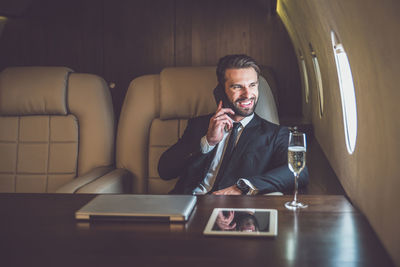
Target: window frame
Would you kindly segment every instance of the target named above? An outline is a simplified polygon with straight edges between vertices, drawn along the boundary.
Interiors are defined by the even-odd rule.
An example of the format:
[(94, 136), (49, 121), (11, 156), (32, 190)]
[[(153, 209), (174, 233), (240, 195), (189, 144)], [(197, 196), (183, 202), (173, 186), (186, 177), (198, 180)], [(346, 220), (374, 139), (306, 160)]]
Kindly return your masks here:
[(302, 52), (299, 49), (299, 54), (300, 64), (303, 76), (303, 82), (305, 97), (305, 102), (308, 104), (310, 101), (310, 92), (309, 88), (308, 71), (306, 65), (305, 59)]
[(314, 72), (317, 84), (317, 92), (319, 103), (319, 114), (320, 118), (322, 118), (324, 113), (324, 97), (323, 86), (322, 77), (321, 73), (317, 56), (311, 44), (312, 43), (309, 43), (312, 59), (313, 62)]
[(343, 119), (344, 129), (345, 135), (345, 139), (347, 150), (350, 155), (354, 153), (356, 147), (357, 139), (358, 126), (357, 107), (357, 103), (355, 94), (355, 90), (353, 77), (349, 60), (342, 43), (339, 40), (337, 36), (332, 29), (331, 34), (332, 47), (334, 58), (336, 64), (336, 68), (341, 98)]

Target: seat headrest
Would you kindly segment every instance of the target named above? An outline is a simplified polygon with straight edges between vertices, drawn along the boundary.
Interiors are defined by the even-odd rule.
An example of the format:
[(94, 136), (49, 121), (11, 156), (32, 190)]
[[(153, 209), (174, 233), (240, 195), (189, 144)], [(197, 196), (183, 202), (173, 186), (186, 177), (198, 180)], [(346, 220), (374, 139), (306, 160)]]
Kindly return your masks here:
[(48, 114), (57, 115), (67, 115), (67, 87), (68, 75), (72, 70), (65, 67), (10, 67), (3, 70), (0, 74), (0, 115), (44, 115)]
[(173, 68), (167, 68), (163, 69), (160, 75), (160, 119), (190, 118), (215, 112), (216, 106), (213, 95), (213, 90), (217, 83), (215, 71), (215, 67), (175, 67)]

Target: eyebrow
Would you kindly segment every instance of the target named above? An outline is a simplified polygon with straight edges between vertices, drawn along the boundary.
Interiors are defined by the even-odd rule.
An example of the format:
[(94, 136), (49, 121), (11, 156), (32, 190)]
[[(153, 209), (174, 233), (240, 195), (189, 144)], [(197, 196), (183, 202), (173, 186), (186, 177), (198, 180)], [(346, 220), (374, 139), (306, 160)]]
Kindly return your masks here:
[[(243, 87), (243, 85), (241, 84), (236, 83), (229, 86), (231, 87), (235, 87), (236, 86)], [(257, 81), (252, 82), (248, 85), (258, 84), (259, 81), (257, 80)]]

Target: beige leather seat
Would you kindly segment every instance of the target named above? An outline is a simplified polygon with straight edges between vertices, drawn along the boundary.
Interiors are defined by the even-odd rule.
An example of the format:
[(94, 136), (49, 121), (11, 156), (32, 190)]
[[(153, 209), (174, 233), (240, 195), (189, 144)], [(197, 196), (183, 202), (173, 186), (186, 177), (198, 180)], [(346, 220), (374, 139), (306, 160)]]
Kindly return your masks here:
[(4, 69), (0, 74), (0, 192), (23, 192), (106, 193), (121, 193), (130, 189), (123, 171), (112, 172), (114, 163), (114, 136), (115, 130), (112, 104), (109, 90), (104, 80), (97, 76), (89, 74), (73, 73), (71, 69), (60, 67), (13, 67)]
[[(172, 181), (165, 181), (159, 178), (157, 166), (160, 155), (170, 146), (176, 142), (185, 129), (188, 119), (192, 117), (215, 112), (216, 106), (213, 95), (213, 90), (217, 83), (215, 71), (215, 67), (182, 67), (180, 68), (166, 68), (158, 75), (148, 75), (136, 78), (130, 84), (122, 109), (118, 127), (116, 163), (118, 168), (127, 169), (133, 174), (133, 192), (138, 193), (165, 194), (171, 190), (176, 182), (176, 179)], [(274, 98), (267, 82), (261, 76), (259, 89), (260, 97), (256, 111), (260, 116), (279, 124)]]

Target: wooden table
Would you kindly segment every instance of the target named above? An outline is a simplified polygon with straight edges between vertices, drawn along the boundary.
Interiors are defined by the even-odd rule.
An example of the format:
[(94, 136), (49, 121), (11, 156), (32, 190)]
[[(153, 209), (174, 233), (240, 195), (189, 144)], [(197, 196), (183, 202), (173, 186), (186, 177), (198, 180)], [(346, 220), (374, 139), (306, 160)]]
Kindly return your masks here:
[[(198, 203), (189, 221), (185, 224), (108, 222), (84, 223), (74, 220), (74, 212), (96, 195), (45, 194), (0, 194), (0, 266), (157, 266), (313, 266), (395, 266), (365, 218), (342, 196), (321, 196), (301, 195), (300, 200), (310, 205), (307, 209), (296, 212), (286, 210), (283, 205), (292, 196), (203, 196), (198, 198)], [(218, 237), (204, 236), (202, 232), (214, 207), (231, 208), (273, 208), (278, 210), (278, 236), (273, 238), (247, 237)]]

